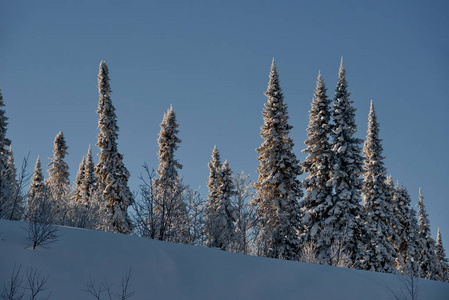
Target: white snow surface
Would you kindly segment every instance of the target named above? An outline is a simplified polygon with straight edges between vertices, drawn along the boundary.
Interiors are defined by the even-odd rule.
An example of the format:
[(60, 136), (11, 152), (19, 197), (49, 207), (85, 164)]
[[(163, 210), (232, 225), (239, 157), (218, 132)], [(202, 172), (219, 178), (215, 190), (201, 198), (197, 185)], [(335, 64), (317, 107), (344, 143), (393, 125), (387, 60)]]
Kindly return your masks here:
[[(28, 267), (34, 267), (44, 275), (49, 274), (47, 285), (48, 291), (52, 291), (50, 299), (95, 299), (84, 291), (86, 282), (91, 279), (98, 283), (106, 280), (113, 285), (112, 290), (118, 291), (122, 276), (131, 269), (130, 289), (136, 291), (132, 299), (304, 299), (322, 300), (327, 299), (361, 299), (368, 300), (391, 299), (390, 289), (399, 290), (401, 286), (399, 276), (372, 272), (249, 256), (196, 246), (175, 244), (131, 236), (90, 230), (60, 227), (59, 231), (61, 235), (58, 241), (47, 248), (38, 247), (35, 251), (29, 248), (25, 229), (27, 224), (23, 222), (0, 220), (0, 290), (9, 279), (14, 265), (21, 265), (23, 275)], [(449, 300), (449, 284), (427, 280), (419, 280), (419, 299), (434, 300)]]

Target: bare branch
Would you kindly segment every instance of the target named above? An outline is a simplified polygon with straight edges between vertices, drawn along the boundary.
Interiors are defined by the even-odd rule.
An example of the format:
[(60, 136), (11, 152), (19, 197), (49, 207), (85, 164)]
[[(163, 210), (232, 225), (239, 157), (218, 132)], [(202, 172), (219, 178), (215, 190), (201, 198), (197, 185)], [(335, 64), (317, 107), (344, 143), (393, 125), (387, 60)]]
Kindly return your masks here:
[(7, 300), (19, 300), (23, 299), (24, 295), (24, 293), (22, 289), (21, 290), (21, 286), (23, 279), (22, 275), (21, 277), (20, 275), (21, 265), (17, 266), (16, 268), (16, 264), (14, 264), (13, 270), (8, 284), (4, 283), (4, 287), (3, 291), (1, 295), (1, 298)]
[(100, 300), (101, 294), (104, 291), (103, 286), (101, 283), (97, 285), (95, 281), (91, 279), (90, 278), (86, 285), (85, 284), (86, 289), (82, 290), (88, 293), (94, 297), (95, 299)]
[[(38, 294), (43, 292), (47, 289), (46, 284), (49, 277), (49, 275), (45, 276), (43, 276), (41, 272), (31, 267), (27, 269), (27, 273), (26, 277), (27, 281), (27, 288), (30, 292), (30, 300), (35, 300), (39, 299), (37, 298)], [(51, 291), (50, 293), (43, 299), (47, 299), (51, 296)]]
[(121, 300), (125, 300), (130, 298), (134, 295), (134, 291), (129, 291), (130, 286), (129, 281), (130, 283), (131, 273), (131, 268), (128, 272), (123, 275), (121, 283), (121, 293), (116, 293), (116, 297)]

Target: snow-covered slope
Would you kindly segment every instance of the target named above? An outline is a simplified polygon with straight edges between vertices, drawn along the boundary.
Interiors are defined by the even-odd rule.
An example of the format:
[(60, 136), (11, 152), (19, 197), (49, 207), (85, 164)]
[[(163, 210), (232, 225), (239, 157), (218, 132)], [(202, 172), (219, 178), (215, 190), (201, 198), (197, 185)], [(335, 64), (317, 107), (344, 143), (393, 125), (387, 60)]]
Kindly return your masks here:
[[(112, 290), (118, 290), (122, 276), (131, 269), (130, 288), (136, 292), (131, 299), (303, 299), (319, 300), (324, 299), (365, 299), (391, 299), (390, 289), (398, 290), (402, 287), (398, 276), (346, 269), (248, 256), (199, 247), (161, 242), (132, 236), (71, 228), (59, 228), (61, 236), (58, 241), (47, 248), (29, 249), (25, 231), (26, 223), (0, 220), (0, 288), (9, 280), (14, 264), (21, 265), (23, 275), (28, 267), (33, 267), (45, 274), (49, 274), (47, 285), (52, 292), (51, 299), (95, 299), (84, 291), (86, 282), (91, 279), (98, 283), (106, 280), (113, 285)], [(445, 300), (449, 299), (449, 284), (419, 279), (419, 299), (431, 300), (438, 299)]]

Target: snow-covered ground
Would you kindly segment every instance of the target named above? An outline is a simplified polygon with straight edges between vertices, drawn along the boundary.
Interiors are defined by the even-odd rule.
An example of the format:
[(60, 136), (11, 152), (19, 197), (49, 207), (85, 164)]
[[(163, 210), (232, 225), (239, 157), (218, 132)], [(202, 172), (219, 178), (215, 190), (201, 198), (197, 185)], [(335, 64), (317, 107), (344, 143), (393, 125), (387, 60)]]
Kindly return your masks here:
[[(38, 248), (34, 250), (29, 249), (25, 231), (26, 223), (0, 220), (0, 289), (9, 281), (14, 265), (21, 265), (21, 271), (24, 276), (27, 268), (33, 267), (44, 275), (50, 274), (47, 283), (48, 291), (52, 291), (50, 299), (64, 300), (95, 299), (84, 291), (88, 280), (95, 280), (96, 284), (107, 281), (113, 284), (111, 290), (118, 292), (123, 275), (131, 269), (130, 286), (135, 293), (131, 299), (303, 299), (321, 300), (356, 299), (392, 299), (390, 290), (399, 291), (402, 287), (398, 276), (333, 267), (247, 256), (194, 246), (174, 244), (125, 235), (95, 231), (62, 227), (59, 231), (61, 235), (58, 241), (47, 248)], [(428, 300), (449, 300), (449, 284), (426, 280), (418, 280), (419, 299)]]

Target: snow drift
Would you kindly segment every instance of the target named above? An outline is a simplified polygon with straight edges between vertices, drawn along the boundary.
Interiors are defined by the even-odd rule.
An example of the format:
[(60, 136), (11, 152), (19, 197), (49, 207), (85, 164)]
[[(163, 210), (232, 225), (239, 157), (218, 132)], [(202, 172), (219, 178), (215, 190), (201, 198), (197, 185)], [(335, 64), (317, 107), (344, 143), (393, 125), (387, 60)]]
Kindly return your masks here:
[[(30, 250), (25, 229), (27, 224), (23, 222), (0, 220), (0, 288), (9, 281), (14, 265), (22, 265), (22, 274), (30, 266), (48, 276), (47, 291), (52, 291), (50, 299), (95, 299), (85, 291), (87, 282), (91, 280), (97, 283), (108, 281), (112, 285), (112, 290), (119, 290), (122, 276), (131, 270), (130, 287), (135, 293), (131, 299), (311, 299), (317, 300), (324, 299), (359, 299), (391, 299), (391, 290), (398, 292), (401, 288), (400, 276), (378, 273), (249, 256), (195, 246), (175, 244), (119, 234), (73, 228), (59, 227), (59, 240), (45, 248), (40, 247), (35, 250)], [(449, 284), (421, 279), (418, 281), (419, 299), (432, 300), (449, 300)]]

